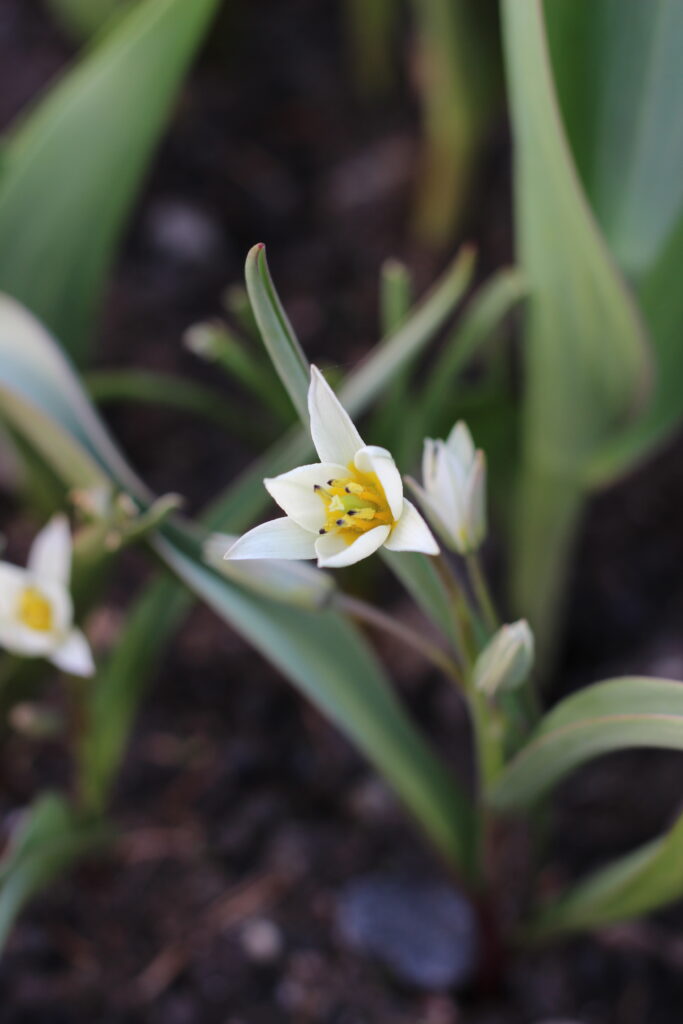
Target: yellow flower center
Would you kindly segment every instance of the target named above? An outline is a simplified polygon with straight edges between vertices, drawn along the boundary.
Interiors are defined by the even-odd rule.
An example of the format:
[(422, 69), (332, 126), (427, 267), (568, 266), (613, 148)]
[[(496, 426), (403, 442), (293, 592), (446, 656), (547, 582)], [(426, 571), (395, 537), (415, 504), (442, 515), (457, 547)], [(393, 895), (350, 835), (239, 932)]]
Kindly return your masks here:
[(53, 611), (49, 600), (34, 587), (28, 587), (22, 593), (19, 601), (18, 612), (18, 618), (23, 625), (40, 632), (47, 632), (51, 630), (53, 625)]
[(349, 478), (328, 480), (324, 486), (315, 485), (314, 489), (325, 505), (325, 525), (319, 530), (320, 534), (339, 533), (348, 544), (353, 543), (359, 535), (381, 525), (393, 525), (394, 521), (379, 479), (375, 473), (360, 473), (352, 464), (349, 468)]

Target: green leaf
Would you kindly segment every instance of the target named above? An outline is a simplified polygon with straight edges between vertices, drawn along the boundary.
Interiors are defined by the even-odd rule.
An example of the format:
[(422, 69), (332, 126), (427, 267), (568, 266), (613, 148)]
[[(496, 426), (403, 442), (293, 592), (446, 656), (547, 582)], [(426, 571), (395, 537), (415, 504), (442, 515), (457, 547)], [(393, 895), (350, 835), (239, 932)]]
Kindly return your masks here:
[(537, 940), (580, 930), (592, 929), (637, 917), (677, 900), (683, 895), (683, 814), (666, 834), (613, 861), (573, 887), (556, 903), (542, 909), (532, 921), (528, 930), (529, 937)]
[(274, 366), (300, 417), (307, 423), (308, 417), (307, 397), (310, 374), (309, 365), (278, 296), (269, 273), (264, 244), (260, 243), (251, 249), (246, 259), (245, 274), (248, 294), (263, 342), (270, 356)]
[(576, 163), (592, 207), (618, 263), (631, 278), (639, 281), (660, 255), (683, 210), (683, 134), (680, 130), (680, 111), (683, 100), (683, 80), (680, 73), (680, 56), (683, 43), (683, 8), (677, 0), (649, 0), (644, 5), (636, 0), (597, 0), (589, 4), (566, 0), (546, 0), (545, 6), (551, 55), (560, 105)]
[[(397, 701), (379, 665), (359, 632), (341, 616), (330, 611), (314, 613), (272, 601), (217, 574), (201, 561), (201, 533), (179, 522), (164, 522), (150, 543), (179, 579), (245, 637), (329, 716), (387, 777), (443, 856), (469, 878), (474, 875), (471, 806)], [(31, 430), (30, 441), (50, 464), (57, 449), (77, 453), (123, 488), (130, 482), (133, 495), (141, 501), (146, 492), (109, 439), (67, 363), (40, 324), (11, 300), (0, 301), (0, 412), (21, 432), (41, 405), (42, 429)], [(117, 669), (101, 691), (96, 681), (92, 720), (93, 739), (82, 748), (82, 764), (93, 770), (92, 787), (86, 778), (90, 803), (99, 805), (111, 782), (112, 766), (119, 763), (124, 736), (143, 684), (132, 672), (150, 667), (140, 660), (141, 637), (150, 648), (143, 657), (152, 658), (157, 650), (153, 637), (164, 634), (183, 606), (156, 587), (135, 619), (137, 640), (117, 653)], [(67, 487), (76, 482), (70, 460), (60, 457), (58, 467)], [(164, 598), (170, 605), (170, 611), (160, 606)]]
[(244, 411), (217, 390), (187, 378), (162, 372), (127, 369), (91, 371), (84, 376), (84, 383), (92, 399), (99, 405), (120, 402), (134, 402), (168, 407), (197, 416), (225, 429), (235, 435), (245, 437), (252, 442), (256, 439), (263, 440), (263, 432), (258, 429), (259, 425), (249, 421)]
[(592, 685), (567, 698), (545, 716), (527, 743), (505, 769), (490, 794), (491, 805), (499, 811), (520, 811), (532, 805), (572, 770), (596, 756), (631, 747), (647, 747), (683, 750), (683, 687), (681, 683), (646, 677), (625, 677)]
[(643, 384), (649, 377), (649, 361), (644, 329), (637, 309), (611, 259), (580, 183), (560, 116), (551, 69), (540, 0), (502, 0), (505, 51), (515, 147), (515, 202), (520, 264), (527, 280), (532, 298), (527, 307), (525, 339), (525, 397), (523, 431), (523, 462), (516, 545), (515, 606), (531, 620), (542, 656), (552, 647), (569, 551), (584, 497), (589, 462), (602, 446), (619, 434), (643, 397)]
[(597, 0), (591, 5), (564, 0), (546, 3), (549, 38), (560, 103), (576, 162), (593, 209), (617, 261), (633, 283), (651, 336), (656, 358), (655, 388), (651, 403), (634, 424), (597, 454), (591, 468), (592, 482), (601, 486), (626, 470), (664, 440), (683, 417), (683, 365), (680, 325), (683, 319), (683, 296), (678, 285), (683, 254), (683, 140), (679, 113), (683, 99), (683, 79), (679, 69), (683, 35), (683, 8), (677, 0), (650, 0), (646, 3)]
[(144, 0), (119, 21), (14, 127), (4, 145), (0, 200), (0, 288), (22, 301), (61, 338), (75, 358), (82, 360), (107, 273), (123, 227), (185, 71), (217, 7), (219, 0)]
[(107, 839), (107, 830), (102, 822), (85, 819), (74, 810), (64, 798), (56, 794), (43, 794), (25, 813), (17, 832), (0, 864), (0, 950), (4, 946), (16, 918), (25, 904), (83, 856), (98, 848)]
[(434, 246), (441, 246), (450, 242), (465, 205), (482, 142), (499, 101), (500, 81), (497, 36), (494, 19), (488, 17), (487, 4), (471, 4), (464, 0), (412, 0), (412, 11), (416, 29), (416, 78), (421, 101), (424, 142), (416, 212), (416, 228), (421, 239)]
[[(420, 403), (432, 418), (441, 418), (448, 405), (456, 385), (456, 379), (491, 339), (503, 320), (529, 291), (523, 274), (515, 268), (502, 268), (479, 288), (467, 305), (455, 330), (447, 339), (431, 370), (420, 398)], [(449, 420), (453, 421), (452, 410)]]

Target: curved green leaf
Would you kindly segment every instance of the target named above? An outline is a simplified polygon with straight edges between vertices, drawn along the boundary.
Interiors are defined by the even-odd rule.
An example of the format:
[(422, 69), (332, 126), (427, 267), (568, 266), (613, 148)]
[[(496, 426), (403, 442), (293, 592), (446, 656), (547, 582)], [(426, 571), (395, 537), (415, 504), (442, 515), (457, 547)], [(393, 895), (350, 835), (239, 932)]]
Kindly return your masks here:
[(588, 198), (617, 260), (634, 284), (655, 350), (657, 369), (653, 397), (643, 415), (620, 436), (599, 452), (591, 468), (591, 480), (601, 486), (625, 471), (665, 439), (683, 417), (683, 361), (682, 354), (683, 290), (678, 286), (683, 249), (683, 140), (680, 111), (683, 100), (683, 77), (680, 72), (680, 56), (683, 45), (683, 7), (678, 0), (596, 0), (591, 4), (567, 0), (550, 0), (545, 5), (554, 72), (567, 131)]
[(24, 303), (51, 328), (77, 358), (82, 357), (105, 277), (123, 226), (185, 70), (220, 0), (145, 0), (131, 9), (14, 127), (4, 147), (0, 185), (0, 287)]
[(498, 779), (490, 794), (490, 802), (498, 811), (519, 811), (534, 803), (569, 772), (592, 758), (609, 752), (632, 747), (683, 749), (683, 684), (649, 677), (625, 677), (592, 685), (567, 698), (545, 716), (529, 740)]
[(595, 928), (640, 916), (680, 898), (683, 893), (683, 814), (665, 835), (646, 844), (600, 869), (568, 891), (557, 903), (543, 909), (532, 922), (529, 931), (531, 938), (544, 939), (549, 936), (581, 930)]
[(560, 116), (546, 40), (541, 0), (503, 0), (502, 9), (506, 61), (514, 137), (515, 197), (519, 260), (532, 296), (526, 308), (525, 352), (526, 386), (522, 443), (524, 466), (517, 519), (515, 601), (520, 612), (530, 618), (542, 655), (552, 647), (567, 560), (586, 487), (587, 463), (601, 446), (621, 432), (642, 396), (650, 371), (645, 332), (637, 309), (608, 252), (582, 188)]
[(249, 251), (245, 267), (246, 286), (253, 312), (263, 341), (275, 368), (297, 411), (304, 422), (308, 421), (307, 395), (310, 376), (309, 365), (273, 284), (268, 267), (265, 246), (260, 242)]
[(84, 855), (96, 849), (106, 841), (108, 830), (103, 822), (84, 819), (61, 795), (46, 793), (26, 810), (17, 832), (0, 864), (0, 949), (4, 946), (15, 919), (26, 903)]

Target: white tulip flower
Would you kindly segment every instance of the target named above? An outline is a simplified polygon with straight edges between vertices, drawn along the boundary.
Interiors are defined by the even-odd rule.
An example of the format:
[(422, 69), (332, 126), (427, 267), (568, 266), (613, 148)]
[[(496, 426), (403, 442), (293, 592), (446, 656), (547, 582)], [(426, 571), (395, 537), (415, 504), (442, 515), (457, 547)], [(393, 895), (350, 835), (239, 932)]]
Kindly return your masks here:
[(469, 430), (464, 422), (459, 421), (452, 429), (446, 441), (425, 439), (422, 464), (423, 487), (410, 479), (410, 483), (430, 521), (447, 545), (464, 556), (476, 551), (486, 536), (486, 465), (483, 451), (476, 450)]
[(425, 522), (413, 504), (403, 497), (402, 478), (390, 453), (385, 448), (365, 445), (352, 421), (318, 369), (312, 365), (308, 401), (311, 434), (320, 462), (299, 467), (263, 483), (287, 516), (260, 525), (241, 537), (226, 553), (225, 558), (317, 559), (318, 567), (339, 568), (353, 564), (369, 556), (383, 546), (392, 551), (416, 551), (436, 556), (438, 546)]
[(0, 646), (11, 653), (27, 657), (44, 657), (64, 671), (74, 675), (89, 676), (94, 673), (94, 664), (89, 645), (83, 633), (73, 625), (73, 605), (69, 589), (72, 549), (68, 522), (63, 515), (54, 516), (36, 537), (30, 551), (27, 568), (23, 569), (7, 562), (0, 562)]

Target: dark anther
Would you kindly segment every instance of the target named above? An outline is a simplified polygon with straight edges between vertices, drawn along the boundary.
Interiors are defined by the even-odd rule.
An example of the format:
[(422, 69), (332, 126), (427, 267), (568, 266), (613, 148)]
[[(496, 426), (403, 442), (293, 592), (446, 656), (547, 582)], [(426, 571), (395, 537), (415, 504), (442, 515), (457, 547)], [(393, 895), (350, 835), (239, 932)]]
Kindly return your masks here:
[(319, 532), (320, 535), (323, 535), (327, 533), (327, 530), (324, 528), (320, 528), (318, 532)]

